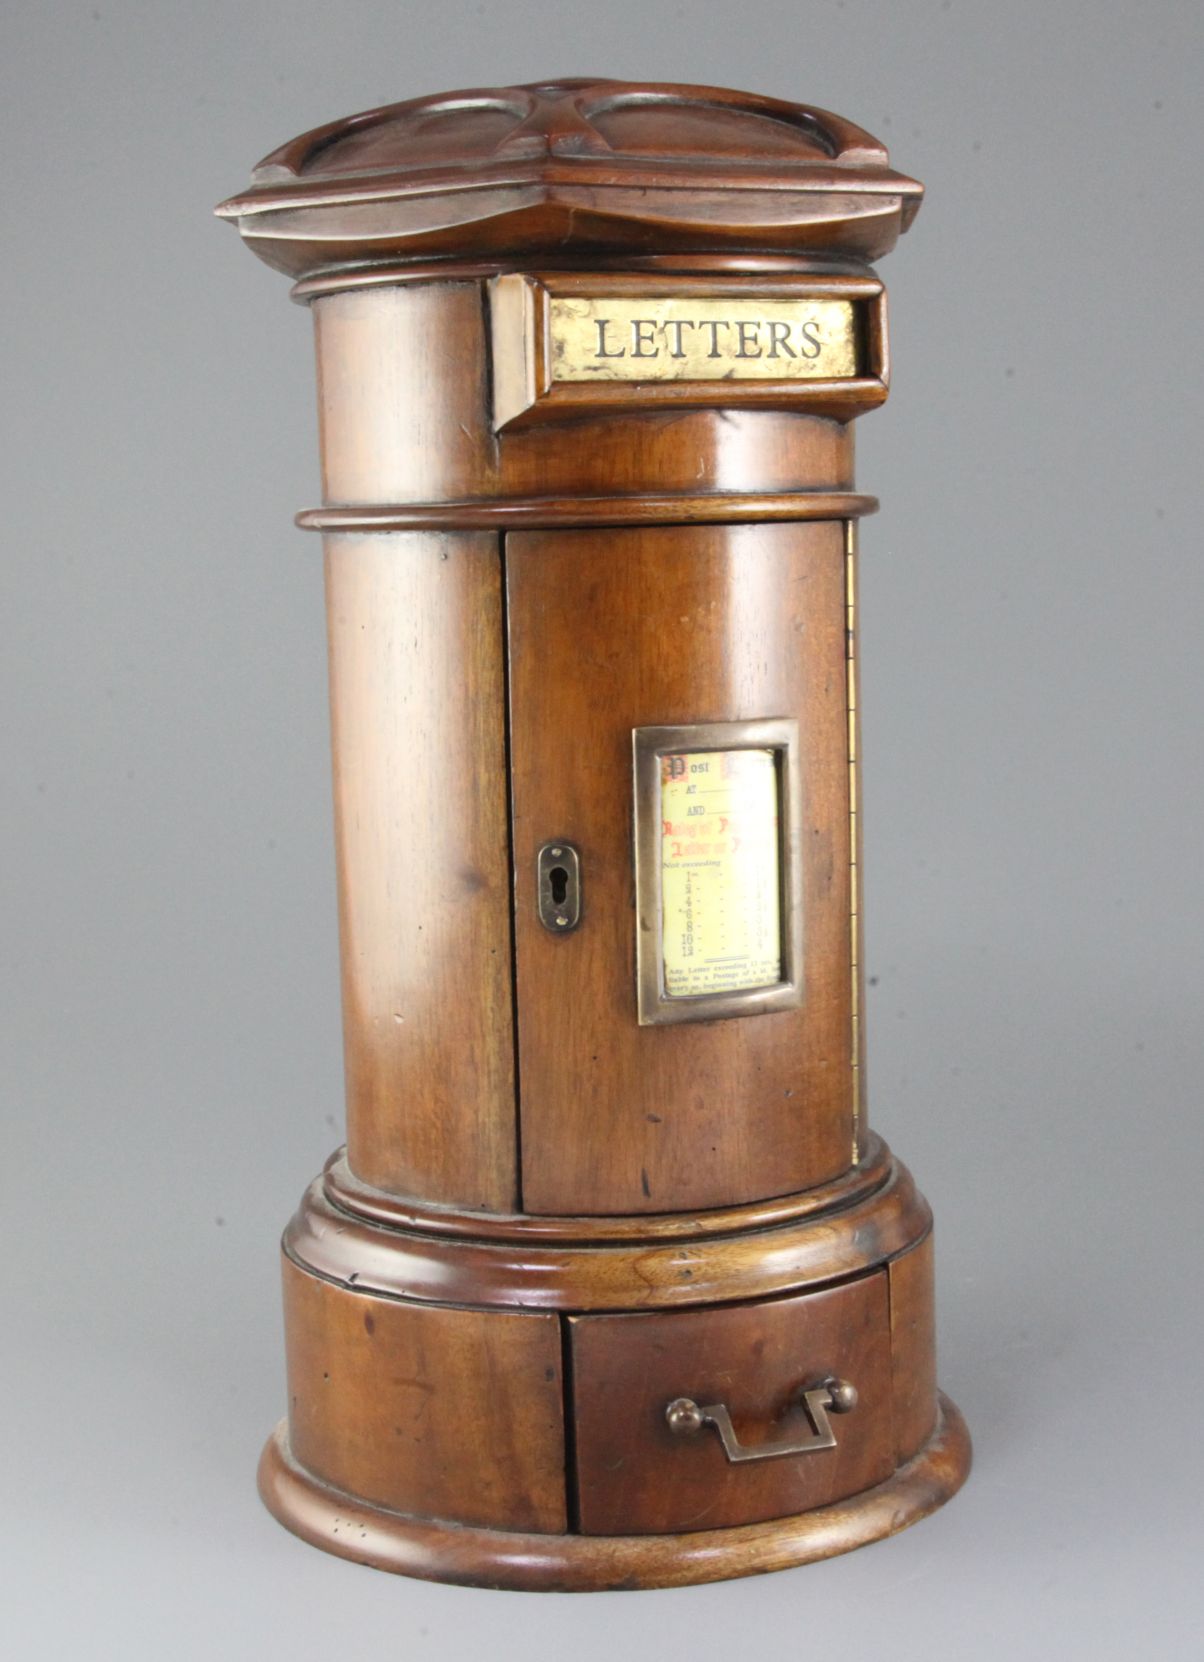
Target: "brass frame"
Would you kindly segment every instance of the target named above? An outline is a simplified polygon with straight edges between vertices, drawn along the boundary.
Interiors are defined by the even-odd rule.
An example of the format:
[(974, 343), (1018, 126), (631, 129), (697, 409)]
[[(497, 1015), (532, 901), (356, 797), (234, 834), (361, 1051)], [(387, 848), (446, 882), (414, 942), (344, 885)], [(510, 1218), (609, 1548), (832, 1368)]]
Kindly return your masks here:
[[(648, 271), (613, 273), (505, 273), (488, 284), (495, 431), (619, 411), (697, 408), (798, 410), (846, 420), (883, 402), (888, 394), (890, 367), (885, 291), (876, 276), (819, 273), (671, 274)], [(757, 297), (796, 300), (840, 299), (854, 303), (858, 366), (855, 375), (830, 379), (731, 379), (700, 381), (555, 381), (552, 372), (550, 302), (553, 297), (604, 298), (675, 297), (701, 301)]]
[[(792, 719), (777, 718), (749, 721), (644, 727), (633, 729), (633, 802), (636, 914), (636, 982), (638, 1019), (641, 1026), (755, 1015), (799, 1006), (803, 1000), (803, 895), (801, 838), (802, 812), (798, 722)], [(723, 751), (735, 749), (773, 749), (777, 755), (779, 786), (779, 865), (781, 889), (782, 980), (771, 986), (670, 998), (664, 991), (662, 939), (660, 757), (674, 751)]]

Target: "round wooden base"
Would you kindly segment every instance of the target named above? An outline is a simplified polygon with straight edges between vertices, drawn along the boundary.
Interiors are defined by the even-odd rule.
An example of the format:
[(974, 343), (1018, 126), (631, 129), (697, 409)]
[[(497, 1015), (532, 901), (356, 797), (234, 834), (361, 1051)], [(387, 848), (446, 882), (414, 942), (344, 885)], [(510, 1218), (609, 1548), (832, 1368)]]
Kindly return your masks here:
[(763, 1573), (832, 1557), (893, 1534), (934, 1511), (961, 1488), (971, 1464), (971, 1441), (959, 1411), (942, 1393), (936, 1427), (925, 1447), (886, 1482), (840, 1502), (803, 1514), (746, 1526), (670, 1535), (588, 1536), (506, 1532), (409, 1517), (367, 1504), (316, 1480), (291, 1458), (284, 1421), (268, 1441), (259, 1466), (259, 1493), (276, 1519), (309, 1543), (363, 1565), (415, 1577), (469, 1585), (532, 1591), (627, 1590), (670, 1587)]

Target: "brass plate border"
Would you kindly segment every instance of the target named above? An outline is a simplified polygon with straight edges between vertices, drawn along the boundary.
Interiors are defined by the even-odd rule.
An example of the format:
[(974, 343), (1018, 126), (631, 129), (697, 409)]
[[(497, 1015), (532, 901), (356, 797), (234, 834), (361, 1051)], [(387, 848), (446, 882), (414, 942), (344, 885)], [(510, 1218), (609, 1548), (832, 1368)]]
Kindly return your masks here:
[[(807, 274), (749, 273), (726, 276), (643, 273), (507, 273), (488, 281), (494, 425), (496, 431), (550, 421), (672, 408), (755, 408), (808, 412), (846, 420), (885, 401), (889, 384), (889, 354), (884, 287), (876, 277)], [(696, 300), (763, 298), (767, 300), (845, 299), (857, 303), (859, 374), (836, 379), (607, 382), (553, 382), (549, 304), (552, 298), (657, 298), (678, 296)]]
[[(633, 798), (636, 910), (636, 977), (638, 1022), (641, 1026), (731, 1018), (799, 1007), (803, 1001), (803, 918), (801, 777), (798, 721), (786, 717), (746, 721), (641, 727), (633, 730)], [(782, 979), (772, 986), (671, 998), (665, 994), (663, 978), (660, 811), (660, 757), (669, 752), (768, 748), (777, 751), (780, 785), (779, 804), (782, 946)]]

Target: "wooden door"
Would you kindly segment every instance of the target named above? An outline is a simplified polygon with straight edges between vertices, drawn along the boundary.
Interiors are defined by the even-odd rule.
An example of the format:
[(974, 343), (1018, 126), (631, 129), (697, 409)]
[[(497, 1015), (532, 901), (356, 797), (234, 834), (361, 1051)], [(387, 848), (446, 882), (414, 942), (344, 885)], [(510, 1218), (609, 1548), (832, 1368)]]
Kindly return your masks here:
[[(648, 1213), (724, 1206), (801, 1190), (847, 1169), (852, 1145), (850, 858), (844, 535), (839, 521), (796, 524), (614, 528), (512, 534), (506, 540), (521, 1176), (524, 1210), (560, 1214)], [(798, 722), (801, 791), (803, 994), (799, 1007), (725, 1019), (641, 1027), (636, 1002), (632, 744), (637, 727), (780, 719)], [(566, 839), (581, 853), (582, 919), (576, 931), (558, 937), (538, 921), (537, 851), (551, 839)]]

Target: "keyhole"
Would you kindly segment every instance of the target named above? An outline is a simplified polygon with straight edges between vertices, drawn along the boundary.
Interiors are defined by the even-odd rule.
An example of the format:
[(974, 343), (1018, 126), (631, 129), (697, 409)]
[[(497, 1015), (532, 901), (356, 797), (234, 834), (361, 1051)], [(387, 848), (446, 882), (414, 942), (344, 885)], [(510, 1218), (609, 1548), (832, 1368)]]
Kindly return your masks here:
[(544, 927), (555, 934), (564, 935), (576, 928), (580, 920), (580, 890), (579, 861), (577, 851), (571, 844), (555, 841), (545, 844), (539, 851), (537, 865), (537, 901), (540, 920)]

